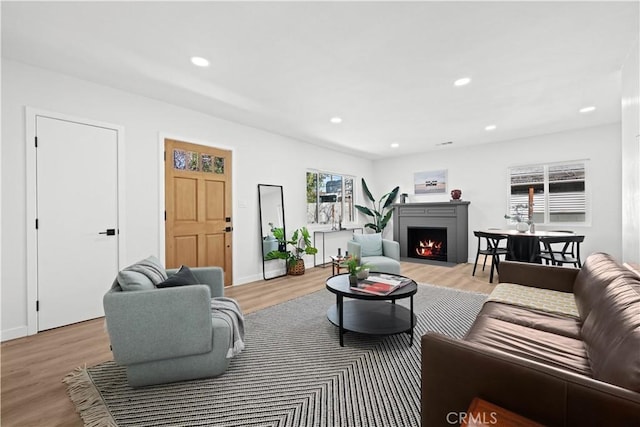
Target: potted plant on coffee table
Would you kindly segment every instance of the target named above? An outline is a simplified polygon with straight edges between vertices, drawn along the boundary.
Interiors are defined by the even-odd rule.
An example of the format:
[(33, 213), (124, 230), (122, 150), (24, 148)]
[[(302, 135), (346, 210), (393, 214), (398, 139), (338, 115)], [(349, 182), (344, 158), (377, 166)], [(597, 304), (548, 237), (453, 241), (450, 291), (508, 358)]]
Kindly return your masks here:
[[(295, 230), (290, 240), (286, 240), (282, 229), (272, 229), (273, 234), (280, 244), (279, 250), (270, 252), (266, 255), (266, 259), (282, 259), (286, 260), (288, 274), (293, 275), (301, 275), (305, 273), (305, 268), (303, 255), (313, 255), (317, 253), (317, 248), (312, 246), (310, 234), (306, 227), (302, 228)], [(291, 250), (286, 248), (292, 247)]]
[(345, 262), (340, 266), (348, 268), (349, 280), (352, 285), (356, 284), (358, 280), (366, 279), (369, 273), (370, 265), (366, 264), (360, 265), (358, 259), (354, 257), (350, 257), (345, 260)]

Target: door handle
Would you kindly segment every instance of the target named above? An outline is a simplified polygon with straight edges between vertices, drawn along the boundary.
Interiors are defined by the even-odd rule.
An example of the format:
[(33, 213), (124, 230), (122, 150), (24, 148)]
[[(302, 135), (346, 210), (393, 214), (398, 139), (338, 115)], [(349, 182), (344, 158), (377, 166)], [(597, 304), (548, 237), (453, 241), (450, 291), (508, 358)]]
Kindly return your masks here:
[(107, 230), (103, 232), (99, 232), (98, 234), (111, 236), (116, 234), (116, 230), (114, 229), (107, 229)]

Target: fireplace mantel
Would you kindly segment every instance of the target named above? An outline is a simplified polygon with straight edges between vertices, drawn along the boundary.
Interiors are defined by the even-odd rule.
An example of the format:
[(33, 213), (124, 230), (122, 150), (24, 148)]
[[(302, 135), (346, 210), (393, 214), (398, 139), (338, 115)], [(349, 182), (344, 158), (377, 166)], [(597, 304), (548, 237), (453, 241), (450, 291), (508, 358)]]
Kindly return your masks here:
[[(417, 262), (415, 258), (408, 258), (408, 249), (407, 234), (409, 227), (438, 227), (447, 229), (447, 264), (466, 263), (468, 260), (468, 207), (471, 202), (465, 201), (459, 202), (438, 202), (394, 204), (393, 223), (393, 231), (394, 239), (400, 243), (400, 256), (403, 261)], [(442, 262), (425, 260), (420, 262), (442, 264)]]

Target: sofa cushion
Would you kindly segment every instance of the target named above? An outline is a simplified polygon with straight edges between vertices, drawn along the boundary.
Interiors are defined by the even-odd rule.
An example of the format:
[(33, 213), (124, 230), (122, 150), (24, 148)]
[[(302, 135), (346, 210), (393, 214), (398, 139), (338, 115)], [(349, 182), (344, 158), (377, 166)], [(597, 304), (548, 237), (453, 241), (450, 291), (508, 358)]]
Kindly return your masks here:
[(590, 311), (582, 326), (582, 337), (585, 342), (592, 368), (594, 378), (608, 382), (640, 393), (640, 279), (632, 271), (625, 268), (617, 269), (619, 276), (599, 291), (600, 298), (594, 301)]
[(394, 259), (388, 257), (382, 256), (373, 256), (369, 257), (365, 257), (361, 258), (361, 262), (365, 263), (370, 265), (370, 271), (375, 272), (394, 274), (400, 274), (400, 263)]
[(117, 280), (123, 291), (133, 291), (154, 289), (157, 284), (167, 279), (167, 275), (164, 268), (155, 256), (149, 256), (149, 257), (131, 265), (120, 271), (117, 276)]
[(508, 304), (488, 301), (484, 303), (483, 307), (478, 316), (485, 316), (521, 325), (530, 328), (548, 332), (572, 338), (581, 340), (581, 330), (582, 322), (578, 319), (560, 314), (547, 312)]
[(170, 276), (165, 280), (157, 285), (157, 288), (164, 288), (198, 284), (200, 283), (197, 278), (193, 275), (192, 271), (186, 266), (182, 265), (178, 271), (174, 274)]
[(361, 245), (361, 257), (379, 256), (383, 256), (382, 241), (382, 237), (381, 233), (376, 233), (372, 234), (353, 234), (353, 240)]
[(479, 316), (465, 336), (465, 341), (481, 344), (517, 356), (558, 367), (591, 377), (592, 374), (586, 350), (581, 340), (565, 336), (486, 316)]

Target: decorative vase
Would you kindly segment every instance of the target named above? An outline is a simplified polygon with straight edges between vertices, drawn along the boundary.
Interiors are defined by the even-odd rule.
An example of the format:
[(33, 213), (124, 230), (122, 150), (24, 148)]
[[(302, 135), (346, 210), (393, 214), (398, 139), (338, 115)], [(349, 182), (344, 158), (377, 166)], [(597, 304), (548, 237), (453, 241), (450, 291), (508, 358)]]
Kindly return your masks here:
[(451, 198), (456, 201), (460, 200), (462, 192), (460, 189), (455, 189), (451, 191)]
[(520, 222), (516, 223), (516, 230), (520, 232), (525, 232), (529, 230), (529, 225), (525, 222)]
[(349, 275), (349, 279), (350, 285), (354, 286), (357, 285), (358, 278), (354, 275)]
[(290, 263), (288, 270), (288, 274), (291, 275), (302, 275), (305, 273), (305, 269), (304, 260), (302, 259), (297, 259), (295, 264), (291, 265)]
[(356, 278), (361, 280), (364, 279), (368, 278), (369, 273), (369, 269), (364, 269), (356, 273)]

